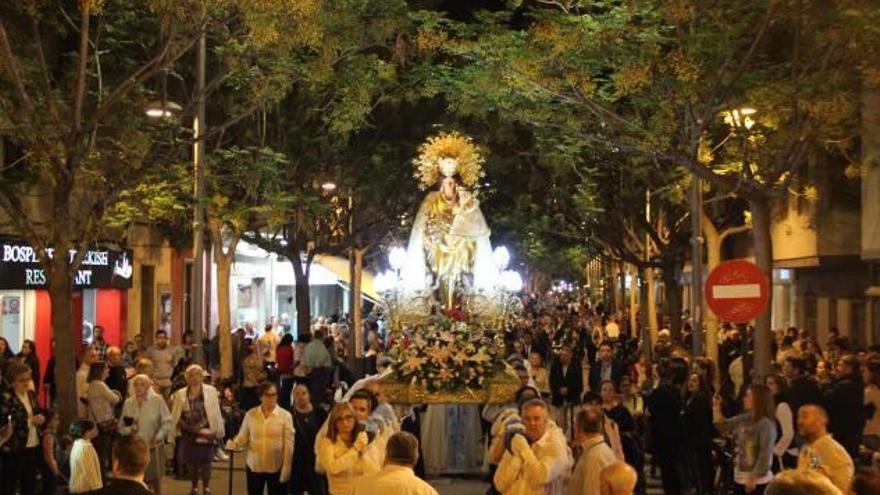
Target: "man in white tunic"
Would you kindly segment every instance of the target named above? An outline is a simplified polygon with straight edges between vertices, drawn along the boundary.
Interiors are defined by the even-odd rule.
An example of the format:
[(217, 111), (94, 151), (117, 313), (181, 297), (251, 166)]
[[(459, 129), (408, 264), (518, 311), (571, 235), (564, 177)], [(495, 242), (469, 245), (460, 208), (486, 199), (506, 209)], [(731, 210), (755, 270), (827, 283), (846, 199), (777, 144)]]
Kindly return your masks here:
[(504, 495), (562, 495), (564, 475), (572, 468), (572, 457), (562, 430), (549, 420), (549, 406), (542, 399), (533, 399), (522, 405), (522, 417), (526, 432), (525, 436), (518, 434), (514, 435), (511, 441), (510, 449), (505, 451), (494, 477), (495, 486)]

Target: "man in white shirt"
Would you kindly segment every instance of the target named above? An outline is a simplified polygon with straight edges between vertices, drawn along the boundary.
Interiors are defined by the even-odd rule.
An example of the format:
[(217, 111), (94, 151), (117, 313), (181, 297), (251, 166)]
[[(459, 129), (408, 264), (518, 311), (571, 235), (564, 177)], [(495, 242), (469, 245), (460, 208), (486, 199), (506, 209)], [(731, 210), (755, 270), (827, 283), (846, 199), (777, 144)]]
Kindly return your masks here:
[(572, 466), (571, 452), (566, 443), (566, 439), (561, 429), (549, 419), (549, 406), (542, 399), (533, 399), (523, 404), (521, 413), (526, 432), (525, 436), (518, 434), (513, 435), (509, 449), (505, 450), (494, 477), (495, 487), (504, 495), (561, 495), (563, 491), (563, 478)]
[(846, 494), (854, 475), (854, 465), (853, 461), (843, 446), (833, 439), (827, 431), (828, 416), (824, 409), (817, 405), (810, 404), (799, 407), (798, 415), (798, 427), (799, 433), (806, 441), (799, 452), (797, 469), (817, 470), (828, 477), (835, 486)]
[(604, 414), (600, 407), (590, 406), (578, 412), (575, 421), (575, 438), (581, 452), (566, 489), (566, 495), (591, 495), (600, 493), (600, 474), (605, 467), (616, 461), (616, 456), (610, 447), (605, 443), (602, 429)]
[(294, 443), (292, 414), (277, 405), (278, 392), (275, 384), (264, 382), (257, 387), (261, 400), (261, 405), (248, 411), (237, 436), (227, 442), (227, 450), (237, 450), (247, 447), (246, 470), (248, 494), (263, 494), (264, 487), (268, 489), (269, 495), (281, 495), (285, 492), (286, 484), (290, 477)]
[(438, 495), (437, 491), (427, 483), (415, 475), (413, 469), (418, 460), (418, 441), (412, 434), (405, 432), (399, 432), (394, 434), (389, 438), (386, 446), (384, 467), (379, 472), (368, 475), (359, 480), (355, 486), (353, 495), (374, 495), (378, 494), (413, 495)]

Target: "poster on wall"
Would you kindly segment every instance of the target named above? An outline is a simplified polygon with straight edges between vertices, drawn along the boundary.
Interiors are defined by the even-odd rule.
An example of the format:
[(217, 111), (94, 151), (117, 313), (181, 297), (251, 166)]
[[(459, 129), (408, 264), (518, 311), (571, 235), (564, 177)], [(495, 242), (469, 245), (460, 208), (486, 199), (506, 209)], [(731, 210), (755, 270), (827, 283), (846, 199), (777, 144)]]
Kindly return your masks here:
[[(132, 275), (133, 271), (131, 250), (113, 250), (97, 248), (87, 251), (73, 281), (75, 289), (112, 288), (127, 289), (132, 287)], [(16, 239), (0, 238), (0, 289), (41, 289), (47, 287), (48, 281), (43, 269), (38, 260), (37, 252), (25, 242)], [(71, 250), (66, 254), (72, 259), (77, 255), (76, 250)], [(54, 250), (49, 248), (50, 256), (54, 256)]]

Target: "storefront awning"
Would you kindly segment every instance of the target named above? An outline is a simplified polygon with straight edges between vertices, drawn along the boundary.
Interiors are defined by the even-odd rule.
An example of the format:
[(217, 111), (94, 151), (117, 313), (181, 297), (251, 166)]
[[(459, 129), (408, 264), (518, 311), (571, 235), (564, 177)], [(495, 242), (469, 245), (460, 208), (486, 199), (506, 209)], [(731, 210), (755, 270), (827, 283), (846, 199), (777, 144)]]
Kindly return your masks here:
[[(321, 266), (331, 272), (337, 277), (340, 284), (347, 288), (351, 287), (350, 266), (348, 259), (336, 256), (318, 255), (312, 262)], [(380, 298), (373, 285), (373, 274), (366, 270), (362, 270), (361, 287), (362, 296), (374, 302), (378, 302)]]

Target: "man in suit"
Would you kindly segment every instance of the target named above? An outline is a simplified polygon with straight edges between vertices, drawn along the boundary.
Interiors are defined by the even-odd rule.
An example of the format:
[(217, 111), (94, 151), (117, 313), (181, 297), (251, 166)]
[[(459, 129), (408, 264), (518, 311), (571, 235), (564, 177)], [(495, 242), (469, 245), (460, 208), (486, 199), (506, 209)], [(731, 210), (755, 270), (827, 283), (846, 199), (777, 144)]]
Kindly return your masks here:
[(144, 482), (144, 477), (150, 458), (148, 445), (140, 436), (134, 435), (119, 436), (113, 445), (113, 480), (102, 489), (92, 492), (91, 495), (152, 495), (152, 493)]
[(597, 353), (598, 361), (590, 365), (589, 379), (590, 390), (598, 393), (600, 386), (603, 381), (611, 380), (618, 385), (623, 372), (623, 366), (616, 360), (613, 347), (608, 343), (602, 343), (599, 348)]
[(583, 377), (580, 362), (573, 359), (573, 353), (571, 347), (563, 347), (560, 352), (559, 358), (552, 364), (549, 378), (554, 417), (557, 423), (563, 430), (568, 431), (568, 412), (571, 407), (579, 404), (583, 389)]

